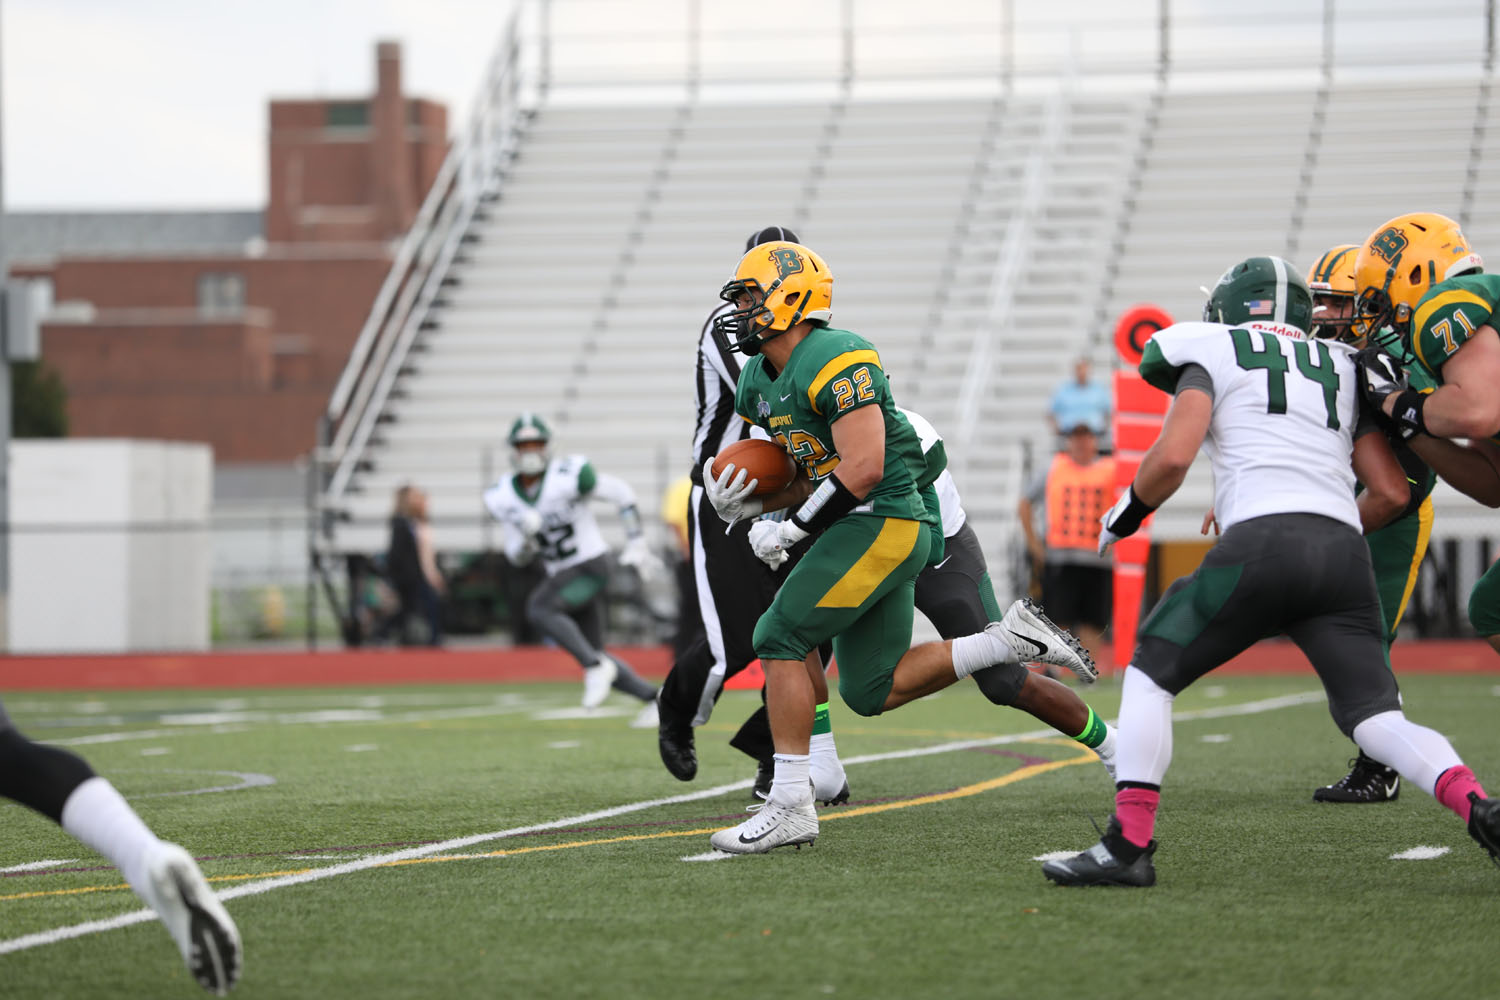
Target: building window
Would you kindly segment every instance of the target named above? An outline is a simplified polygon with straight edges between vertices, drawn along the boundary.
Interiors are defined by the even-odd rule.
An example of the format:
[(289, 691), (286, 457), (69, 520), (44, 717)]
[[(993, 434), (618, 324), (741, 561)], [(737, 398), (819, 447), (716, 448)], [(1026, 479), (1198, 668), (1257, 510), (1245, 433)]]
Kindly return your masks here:
[(367, 102), (331, 102), (326, 105), (325, 125), (329, 127), (365, 127), (369, 126), (369, 106)]
[(206, 272), (199, 274), (197, 282), (197, 304), (201, 312), (214, 315), (237, 314), (245, 309), (245, 282), (243, 274), (232, 272)]

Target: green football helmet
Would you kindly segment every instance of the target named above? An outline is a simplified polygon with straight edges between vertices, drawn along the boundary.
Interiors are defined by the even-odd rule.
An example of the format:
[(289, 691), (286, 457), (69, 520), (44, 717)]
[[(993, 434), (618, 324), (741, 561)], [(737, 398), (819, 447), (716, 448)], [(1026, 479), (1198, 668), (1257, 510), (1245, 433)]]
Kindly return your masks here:
[[(541, 475), (545, 470), (550, 456), (546, 446), (551, 436), (549, 427), (537, 414), (526, 412), (517, 417), (510, 427), (507, 440), (512, 449), (512, 466), (517, 473), (528, 476)], [(522, 445), (532, 445), (541, 444), (541, 448), (527, 447), (522, 449)]]
[(1303, 276), (1282, 258), (1271, 256), (1256, 256), (1239, 262), (1225, 271), (1209, 294), (1203, 313), (1204, 321), (1236, 326), (1255, 322), (1288, 325), (1307, 333), (1312, 323), (1313, 311), (1312, 294)]

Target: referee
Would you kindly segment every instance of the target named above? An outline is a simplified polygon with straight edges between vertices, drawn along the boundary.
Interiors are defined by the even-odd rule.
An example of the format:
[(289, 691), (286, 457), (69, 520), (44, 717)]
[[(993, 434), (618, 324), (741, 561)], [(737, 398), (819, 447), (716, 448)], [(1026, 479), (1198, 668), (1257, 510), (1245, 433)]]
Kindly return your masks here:
[[(697, 619), (685, 621), (685, 629), (697, 632), (690, 642), (683, 643), (659, 694), (658, 744), (663, 763), (678, 780), (691, 781), (698, 771), (693, 728), (706, 723), (725, 682), (755, 660), (752, 638), (757, 620), (774, 599), (780, 578), (755, 556), (746, 538), (753, 518), (736, 523), (727, 531), (704, 493), (701, 475), (704, 463), (734, 443), (750, 436), (750, 425), (734, 413), (735, 386), (741, 370), (740, 357), (719, 343), (713, 333), (714, 319), (733, 306), (722, 302), (709, 316), (700, 331), (695, 368), (697, 413), (693, 443), (692, 487), (688, 515), (688, 530)], [(774, 751), (767, 714), (763, 704), (729, 742), (764, 766)], [(771, 226), (753, 233), (746, 242), (745, 252), (765, 242), (799, 242), (797, 236), (785, 227)], [(695, 613), (690, 602), (683, 607), (684, 618)]]

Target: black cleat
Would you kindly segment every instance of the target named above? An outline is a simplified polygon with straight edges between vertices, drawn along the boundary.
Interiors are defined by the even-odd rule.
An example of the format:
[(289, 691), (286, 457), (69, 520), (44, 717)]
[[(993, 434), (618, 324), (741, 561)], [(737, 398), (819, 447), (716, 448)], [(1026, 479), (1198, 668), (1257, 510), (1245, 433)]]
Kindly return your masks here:
[(1086, 851), (1065, 859), (1045, 862), (1043, 866), (1043, 874), (1054, 883), (1067, 886), (1091, 886), (1095, 885), (1137, 887), (1149, 887), (1155, 884), (1156, 878), (1152, 857), (1158, 844), (1153, 838), (1133, 862), (1126, 863), (1115, 855), (1107, 844), (1108, 840), (1120, 838), (1120, 827), (1117, 819), (1112, 819), (1107, 832), (1098, 844)]
[(1373, 803), (1394, 801), (1398, 798), (1400, 787), (1400, 777), (1397, 771), (1373, 759), (1361, 751), (1358, 756), (1349, 762), (1351, 771), (1336, 783), (1315, 789), (1312, 799), (1317, 802), (1358, 803)]
[(754, 798), (764, 801), (769, 798), (774, 776), (774, 758), (767, 758), (759, 762), (754, 784), (752, 790)]
[(850, 788), (847, 779), (842, 785), (839, 791), (830, 798), (818, 801), (818, 804), (825, 806), (835, 806), (844, 804), (848, 802), (850, 795)]
[(666, 768), (673, 776), (682, 781), (691, 781), (696, 776), (698, 765), (696, 755), (693, 727), (676, 719), (661, 704), (658, 696), (658, 746), (661, 759)]
[(1500, 864), (1500, 798), (1481, 798), (1475, 793), (1470, 792), (1471, 813), (1467, 828), (1470, 836), (1484, 848), (1496, 864)]

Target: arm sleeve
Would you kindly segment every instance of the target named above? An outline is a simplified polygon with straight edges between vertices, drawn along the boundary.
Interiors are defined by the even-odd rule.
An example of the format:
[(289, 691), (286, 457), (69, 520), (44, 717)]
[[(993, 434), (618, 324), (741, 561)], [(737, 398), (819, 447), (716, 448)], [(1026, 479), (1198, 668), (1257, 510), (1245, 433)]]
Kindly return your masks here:
[(1174, 394), (1179, 394), (1188, 389), (1197, 389), (1207, 394), (1212, 399), (1216, 397), (1211, 376), (1205, 367), (1197, 363), (1187, 363), (1180, 370)]
[(585, 492), (582, 488), (582, 474), (580, 474), (580, 493), (586, 493), (591, 497), (612, 501), (621, 508), (636, 506), (636, 496), (631, 486), (624, 480), (613, 475), (593, 472), (591, 466), (586, 466), (586, 470), (590, 472), (593, 481), (591, 490)]

